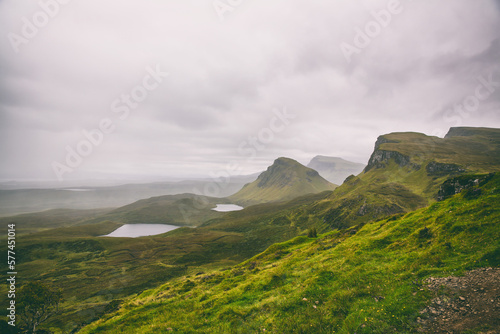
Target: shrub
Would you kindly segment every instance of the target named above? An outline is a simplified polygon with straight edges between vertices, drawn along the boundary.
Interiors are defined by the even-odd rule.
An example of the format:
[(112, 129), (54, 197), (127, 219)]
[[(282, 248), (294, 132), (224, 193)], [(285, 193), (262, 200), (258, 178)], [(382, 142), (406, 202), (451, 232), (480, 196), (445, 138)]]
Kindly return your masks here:
[(313, 228), (308, 229), (308, 237), (311, 238), (317, 238), (317, 231), (315, 227), (311, 227)]

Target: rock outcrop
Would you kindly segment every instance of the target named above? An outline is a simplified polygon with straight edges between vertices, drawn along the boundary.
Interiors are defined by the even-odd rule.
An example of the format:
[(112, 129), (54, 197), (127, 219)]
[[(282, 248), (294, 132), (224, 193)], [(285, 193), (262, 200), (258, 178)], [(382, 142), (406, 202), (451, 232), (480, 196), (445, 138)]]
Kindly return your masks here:
[[(437, 197), (437, 201), (442, 201), (447, 199), (465, 190), (469, 191), (468, 197), (474, 197), (475, 188), (479, 187), (489, 181), (496, 173), (491, 173), (486, 175), (466, 175), (449, 179), (444, 182), (441, 186), (438, 192)], [(481, 191), (478, 188), (477, 191)]]
[(401, 153), (397, 151), (389, 150), (385, 150), (381, 148), (381, 145), (387, 143), (399, 143), (396, 141), (388, 139), (383, 136), (379, 136), (377, 140), (375, 145), (375, 149), (370, 158), (368, 164), (364, 170), (365, 173), (374, 168), (377, 169), (381, 168), (385, 168), (391, 159), (395, 162), (401, 167), (409, 166), (416, 170), (420, 169), (420, 165), (412, 163), (410, 157)]
[(431, 161), (431, 162), (427, 164), (426, 169), (428, 175), (431, 176), (438, 176), (451, 175), (463, 173), (467, 170), (456, 164), (439, 163), (434, 161)]

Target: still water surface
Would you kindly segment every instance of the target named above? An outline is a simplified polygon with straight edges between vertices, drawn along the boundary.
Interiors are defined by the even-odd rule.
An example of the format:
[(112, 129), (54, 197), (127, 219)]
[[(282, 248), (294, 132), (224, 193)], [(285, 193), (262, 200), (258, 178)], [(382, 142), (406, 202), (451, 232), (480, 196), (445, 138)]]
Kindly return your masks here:
[(238, 211), (243, 209), (243, 207), (237, 205), (231, 204), (217, 204), (216, 208), (213, 208), (212, 210), (220, 212), (227, 212), (234, 211)]
[(132, 238), (144, 236), (148, 236), (160, 234), (176, 229), (178, 226), (169, 225), (165, 224), (125, 224), (114, 231), (107, 235), (103, 235), (106, 237), (130, 237)]

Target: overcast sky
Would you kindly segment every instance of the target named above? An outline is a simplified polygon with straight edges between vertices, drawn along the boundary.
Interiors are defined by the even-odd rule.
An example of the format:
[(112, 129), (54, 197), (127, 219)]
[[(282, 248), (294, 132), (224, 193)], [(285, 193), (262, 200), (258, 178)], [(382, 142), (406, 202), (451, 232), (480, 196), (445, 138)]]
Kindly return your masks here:
[[(352, 161), (366, 163), (378, 136), (390, 132), (413, 131), (442, 136), (453, 126), (475, 126), (500, 127), (500, 2), (491, 0), (387, 0), (377, 1), (329, 0), (160, 0), (153, 1), (115, 0), (30, 1), (0, 0), (0, 179), (79, 179), (117, 177), (205, 176), (226, 169), (231, 161), (244, 173), (260, 172), (281, 155), (306, 163), (317, 154), (341, 157)], [(94, 144), (88, 140), (83, 131), (92, 132)]]

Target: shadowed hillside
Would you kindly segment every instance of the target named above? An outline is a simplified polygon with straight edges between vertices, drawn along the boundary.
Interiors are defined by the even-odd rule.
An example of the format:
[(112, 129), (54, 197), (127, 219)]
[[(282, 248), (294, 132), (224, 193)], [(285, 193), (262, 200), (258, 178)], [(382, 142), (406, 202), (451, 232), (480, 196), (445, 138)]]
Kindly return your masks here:
[[(420, 264), (430, 263), (438, 268), (449, 262), (469, 263), (473, 257), (459, 257), (452, 254), (436, 255), (455, 245), (443, 246), (445, 238), (468, 238), (467, 234), (460, 234), (468, 224), (475, 224), (471, 232), (482, 231), (479, 240), (487, 234), (495, 236), (498, 218), (497, 191), (498, 177), (491, 173), (500, 170), (498, 129), (451, 130), (445, 139), (414, 133), (395, 133), (379, 137), (368, 165), (360, 175), (349, 177), (344, 184), (334, 190), (300, 196), (289, 201), (269, 202), (247, 207), (240, 211), (223, 213), (211, 219), (206, 215), (212, 205), (194, 214), (201, 225), (197, 228), (180, 228), (163, 235), (141, 238), (98, 238), (121, 225), (116, 222), (82, 225), (57, 229), (20, 237), (18, 249), (22, 255), (20, 269), (27, 274), (20, 280), (43, 280), (64, 288), (65, 296), (73, 297), (62, 306), (62, 314), (53, 320), (52, 325), (60, 329), (70, 320), (74, 329), (98, 319), (115, 310), (125, 297), (187, 274), (192, 277), (180, 279), (181, 291), (189, 292), (203, 276), (206, 282), (220, 274), (217, 270), (249, 259), (272, 245), (300, 236), (288, 245), (299, 245), (304, 256), (295, 258), (298, 272), (302, 263), (307, 264), (317, 250), (331, 249), (363, 230), (373, 234), (373, 241), (359, 240), (381, 250), (373, 254), (369, 257), (375, 259), (387, 252), (386, 245), (395, 245), (398, 255), (402, 245), (418, 230), (422, 240), (405, 251), (413, 251), (414, 247), (423, 247), (446, 222), (447, 232), (428, 253), (417, 252), (408, 258), (422, 257)], [(303, 185), (315, 180), (324, 180), (316, 173), (292, 160), (280, 158), (248, 188), (248, 195), (262, 194), (270, 196), (293, 188), (294, 180)], [(181, 195), (147, 199), (101, 216), (137, 220), (170, 215), (168, 209), (182, 204), (194, 210), (199, 209), (199, 197), (192, 195)], [(273, 306), (257, 296), (274, 290), (284, 278), (271, 269), (272, 276), (244, 276), (245, 280), (263, 283), (264, 288), (248, 296), (251, 309), (266, 305), (271, 310)], [(357, 281), (356, 267), (364, 262), (363, 252), (371, 249), (355, 243), (335, 256), (352, 260), (352, 275), (344, 277), (341, 282)], [(213, 307), (224, 331), (231, 332), (233, 315), (240, 312), (239, 304), (248, 305), (239, 300), (226, 315), (224, 306), (217, 304), (217, 296), (208, 304), (198, 301), (208, 309)], [(266, 262), (259, 266), (257, 258), (248, 263), (252, 274), (272, 268), (288, 253), (281, 253), (282, 245), (271, 246)], [(338, 327), (342, 322), (360, 324), (346, 316), (358, 296), (354, 296), (339, 306), (332, 301), (327, 311), (342, 312), (330, 320)], [(319, 284), (308, 282), (307, 275), (315, 276), (322, 268), (313, 266), (299, 275), (304, 279), (287, 287), (299, 291), (309, 283), (317, 292)], [(236, 323), (246, 324), (251, 332), (254, 325), (263, 326), (268, 323), (253, 322), (253, 316), (262, 316), (246, 309), (244, 319), (237, 318)], [(321, 233), (328, 233), (316, 247), (304, 239), (310, 229), (316, 229)], [(241, 267), (230, 270), (233, 276), (220, 276), (229, 284), (223, 289), (232, 289), (232, 282), (237, 283)], [(287, 313), (287, 307), (278, 309), (276, 319), (300, 316), (306, 309), (299, 307), (296, 313)], [(484, 254), (489, 261), (495, 258), (494, 242), (488, 248), (465, 254)], [(421, 278), (428, 274), (421, 265), (406, 270)], [(124, 277), (121, 288), (115, 292), (106, 282)], [(394, 235), (391, 227), (401, 223), (410, 225)], [(223, 203), (224, 199), (206, 198), (209, 204)], [(166, 320), (184, 329), (185, 323)], [(220, 292), (217, 287), (200, 285), (200, 290), (213, 288)], [(171, 307), (185, 307), (179, 299)], [(286, 323), (276, 327), (286, 332)], [(407, 214), (431, 204), (430, 208)], [(109, 323), (100, 328), (108, 332)], [(218, 323), (208, 315), (209, 323)], [(100, 222), (99, 217), (87, 222)], [(374, 290), (375, 297), (384, 295)], [(333, 300), (343, 297), (333, 294)], [(177, 292), (178, 285), (170, 287)], [(185, 300), (187, 295), (179, 294)]]
[(498, 325), (495, 300), (483, 304), (484, 311), (478, 314), (456, 311), (457, 318), (450, 323), (435, 316), (437, 303), (462, 303), (463, 297), (443, 290), (432, 292), (423, 285), (434, 277), (459, 276), (472, 269), (499, 265), (498, 259), (500, 231), (498, 224), (500, 217), (499, 197), (500, 179), (498, 175), (482, 186), (474, 188), (481, 194), (471, 198), (467, 192), (398, 218), (394, 217), (377, 221), (355, 230), (329, 232), (316, 238), (298, 237), (287, 242), (273, 245), (264, 252), (226, 271), (214, 271), (198, 276), (184, 276), (126, 301), (120, 309), (82, 330), (81, 333), (127, 333), (131, 327), (137, 333), (156, 333), (166, 331), (197, 333), (256, 333), (260, 332), (281, 333), (413, 333), (440, 320), (446, 328), (453, 326), (466, 333), (494, 332)]
[(114, 210), (105, 215), (101, 216), (96, 220), (113, 220), (123, 223), (140, 224), (138, 223), (161, 224), (169, 224), (179, 226), (197, 226), (207, 220), (222, 216), (222, 213), (212, 210), (218, 204), (226, 204), (231, 202), (227, 199), (190, 194), (180, 194), (178, 195), (169, 195), (149, 198), (141, 200)]

